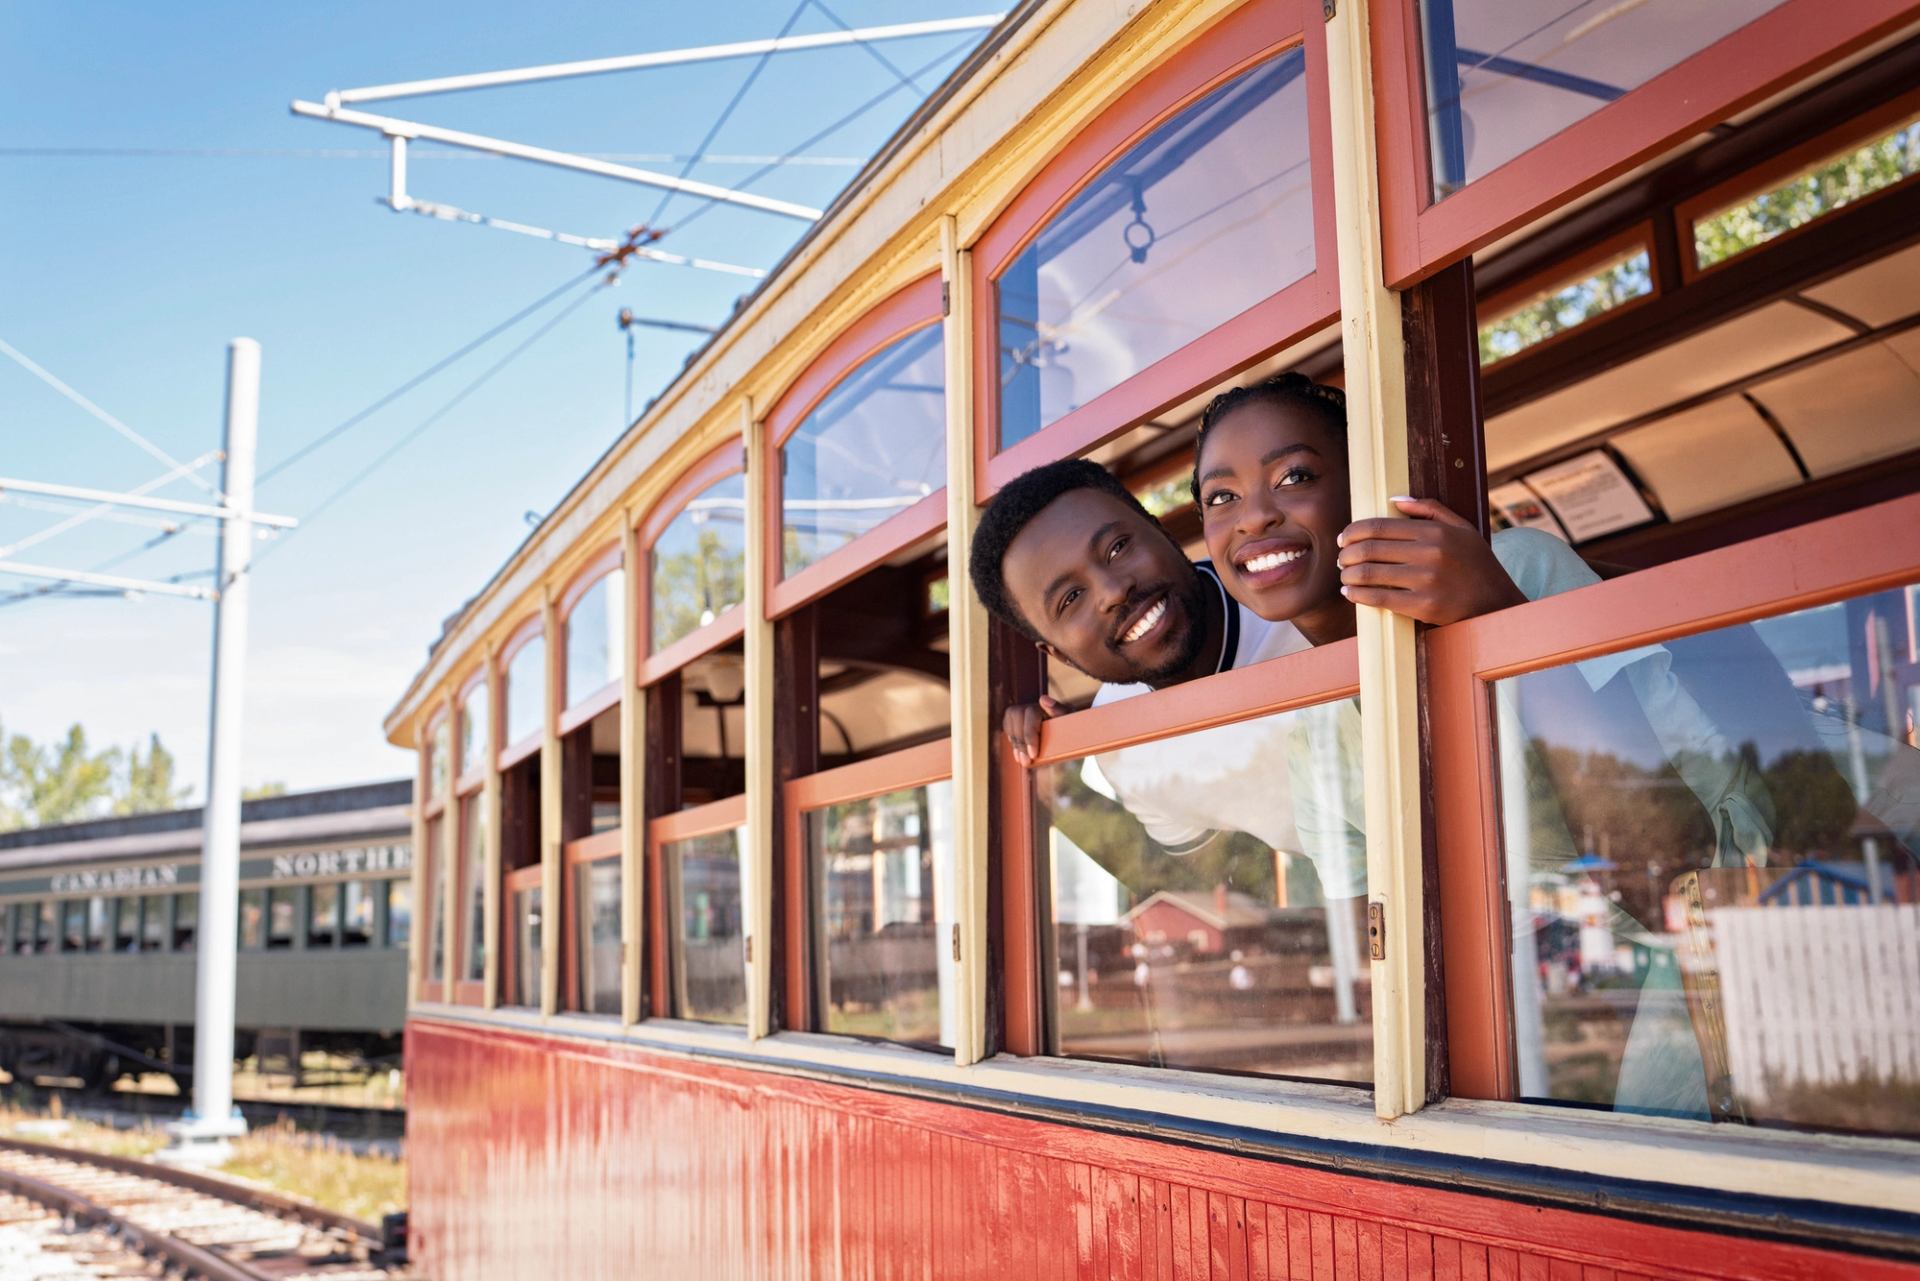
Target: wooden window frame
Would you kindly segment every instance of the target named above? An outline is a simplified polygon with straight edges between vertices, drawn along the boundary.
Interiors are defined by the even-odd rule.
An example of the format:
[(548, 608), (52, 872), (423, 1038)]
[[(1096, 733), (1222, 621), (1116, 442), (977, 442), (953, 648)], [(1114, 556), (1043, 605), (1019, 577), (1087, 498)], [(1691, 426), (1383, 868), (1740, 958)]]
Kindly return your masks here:
[(1493, 682), (1594, 657), (1920, 582), (1920, 548), (1909, 534), (1920, 525), (1920, 494), (1899, 499), (1433, 630), (1428, 635), (1426, 695), (1431, 727), (1431, 758), (1451, 1091), (1457, 1097), (1510, 1100), (1517, 1092), (1512, 1037), (1512, 998), (1497, 782)]
[(1372, 11), (1371, 46), (1376, 78), (1376, 124), (1385, 276), (1390, 287), (1402, 288), (1596, 188), (1644, 161), (1866, 47), (1917, 16), (1910, 0), (1864, 0), (1840, 7), (1817, 0), (1789, 0), (1434, 204), (1428, 142), (1424, 63), (1415, 0), (1390, 0)]
[[(514, 898), (527, 888), (543, 888), (544, 866), (537, 862), (528, 866), (504, 873), (501, 881), (504, 924), (510, 923), (514, 928), (500, 930), (501, 947), (500, 968), (502, 993), (518, 997), (519, 968), (521, 964), (518, 919), (513, 910)], [(538, 993), (531, 1006), (503, 998), (499, 1004), (507, 1008), (538, 1010), (541, 1005)], [(543, 931), (550, 928), (551, 907), (543, 902)]]
[(619, 827), (567, 841), (562, 847), (562, 906), (559, 916), (563, 936), (562, 1007), (572, 1012), (600, 1018), (618, 1018), (618, 1014), (609, 1015), (583, 1010), (579, 970), (580, 939), (577, 904), (580, 868), (602, 862), (613, 862), (617, 867), (621, 854), (623, 834)]
[[(738, 829), (747, 824), (747, 797), (743, 793), (648, 820), (646, 839), (646, 871), (648, 886), (649, 991), (652, 1015), (662, 1018), (684, 1018), (673, 999), (672, 939), (678, 936), (673, 919), (673, 907), (666, 892), (665, 846), (676, 842)], [(750, 967), (743, 962), (743, 982), (750, 982)]]
[[(434, 866), (446, 857), (447, 837), (435, 840), (434, 822), (440, 822), (442, 833), (452, 821), (450, 802), (455, 785), (449, 762), (449, 787), (446, 793), (433, 792), (432, 742), (440, 721), (456, 715), (456, 707), (446, 706), (427, 718), (421, 727), (416, 772), (416, 794), (419, 798), (418, 845), (414, 856), (423, 869), (418, 897), (423, 902), (416, 910), (420, 942), (414, 972), (415, 986), (420, 1002), (450, 1000), (454, 952), (449, 938), (443, 938), (443, 972), (437, 980), (432, 975), (433, 928), (445, 912), (445, 902), (432, 903)], [(457, 752), (452, 733), (454, 726), (449, 722), (449, 752)]]
[[(1185, 400), (1195, 390), (1244, 368), (1320, 328), (1338, 315), (1330, 128), (1324, 24), (1321, 6), (1297, 0), (1249, 0), (1142, 77), (1084, 127), (1039, 171), (979, 238), (972, 251), (975, 466), (982, 503), (1018, 474), (1054, 459), (1082, 454), (1123, 430)], [(1124, 152), (1185, 108), (1229, 80), (1298, 46), (1304, 49), (1315, 269), (1004, 450), (999, 445), (997, 280), (1063, 208)]]
[(1679, 265), (1683, 281), (1688, 283), (1720, 270), (1756, 252), (1792, 241), (1843, 211), (1870, 204), (1920, 183), (1920, 173), (1910, 176), (1829, 211), (1735, 255), (1705, 267), (1699, 266), (1695, 222), (1725, 207), (1759, 196), (1811, 165), (1867, 143), (1920, 114), (1920, 88), (1898, 96), (1781, 153), (1676, 205), (1673, 214), (1679, 246)]
[[(467, 802), (472, 800), (476, 809), (487, 805), (483, 777), (463, 791), (456, 791), (451, 797), (448, 811), (454, 864), (450, 871), (457, 908), (449, 925), (448, 943), (449, 947), (446, 977), (448, 1000), (456, 1004), (482, 1006), (486, 1005), (486, 983), (484, 978), (474, 979), (466, 977), (466, 955), (472, 918), (470, 894), (476, 889), (469, 882), (471, 860), (466, 845), (468, 833)], [(485, 914), (485, 853), (483, 849), (481, 881), (477, 891), (481, 894), (483, 921)]]
[(870, 759), (855, 762), (786, 781), (780, 789), (782, 844), (783, 956), (785, 987), (785, 1027), (789, 1030), (820, 1031), (820, 1018), (814, 997), (816, 982), (812, 968), (813, 862), (805, 825), (808, 814), (835, 804), (860, 800), (951, 779), (953, 762), (951, 737), (944, 737)]
[[(545, 639), (544, 614), (537, 608), (518, 625), (501, 647), (494, 661), (498, 676), (492, 697), (497, 697), (500, 707), (492, 714), (500, 727), (494, 731), (495, 740), (503, 740), (508, 731), (507, 705), (512, 697), (510, 674), (512, 662), (519, 652), (536, 639)], [(544, 696), (545, 664), (539, 677), (543, 684), (541, 724), (516, 741), (503, 743), (498, 750), (498, 770), (505, 771), (539, 751), (545, 739), (545, 721), (549, 714), (549, 700)]]
[[(657, 540), (689, 503), (716, 482), (745, 471), (741, 443), (731, 437), (688, 467), (657, 502), (638, 526), (639, 563), (630, 575), (633, 598), (628, 607), (638, 611), (638, 635), (646, 647), (644, 660), (639, 664), (639, 685), (649, 685), (689, 662), (740, 637), (744, 631), (745, 601), (721, 611), (712, 623), (702, 626), (656, 651), (652, 642), (652, 557)], [(743, 563), (751, 560), (746, 555), (743, 537)], [(750, 492), (744, 501), (753, 501)]]
[[(450, 740), (455, 772), (452, 777), (452, 789), (457, 794), (483, 784), (488, 770), (488, 761), (498, 755), (499, 718), (492, 706), (492, 687), (488, 680), (488, 665), (483, 661), (461, 681), (456, 690), (450, 715)], [(484, 740), (475, 760), (469, 762), (465, 756), (461, 722), (465, 714), (467, 701), (475, 687), (486, 686), (489, 705)]]
[[(1359, 686), (1358, 640), (1347, 639), (1044, 721), (1032, 769), (1358, 695)], [(995, 734), (994, 771), (1000, 781), (999, 863), (1003, 946), (1000, 999), (1005, 1013), (1004, 1046), (1010, 1053), (1028, 1056), (1047, 1055), (1047, 992), (1039, 931), (1045, 928), (1038, 891), (1038, 810), (1031, 771), (1016, 764), (1005, 735)]]
[(576, 694), (568, 684), (567, 648), (570, 641), (570, 617), (574, 608), (587, 593), (617, 570), (623, 569), (620, 543), (616, 540), (603, 548), (574, 574), (560, 594), (557, 607), (561, 638), (558, 733), (563, 736), (617, 704), (620, 699), (622, 673), (616, 669), (600, 687)]
[[(784, 447), (793, 434), (846, 377), (889, 346), (943, 321), (943, 281), (936, 270), (901, 288), (853, 322), (806, 369), (773, 406), (762, 426), (774, 460), (763, 500), (766, 505), (764, 560), (768, 618), (778, 618), (816, 599), (843, 583), (940, 529), (946, 521), (946, 489), (945, 485), (788, 578), (784, 573), (783, 510)], [(944, 441), (944, 410), (938, 429)]]

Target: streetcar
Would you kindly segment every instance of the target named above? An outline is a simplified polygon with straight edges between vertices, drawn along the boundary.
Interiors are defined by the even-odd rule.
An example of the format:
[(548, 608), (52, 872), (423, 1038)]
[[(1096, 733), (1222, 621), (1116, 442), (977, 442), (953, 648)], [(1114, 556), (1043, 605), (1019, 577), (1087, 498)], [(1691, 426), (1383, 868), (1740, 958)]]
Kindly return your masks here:
[[(0, 835), (0, 1068), (20, 1084), (57, 1083), (104, 1091), (123, 1077), (168, 1076), (184, 1090), (192, 1079), (202, 812), (187, 809), (24, 829)], [(297, 1083), (392, 1071), (400, 1067), (412, 912), (411, 781), (401, 780), (247, 800), (242, 806), (235, 1053)], [(327, 1054), (334, 1068), (316, 1078), (301, 1069), (304, 1052)]]
[[(1920, 768), (1920, 5), (1879, 0), (1557, 5), (1409, 0), (1035, 0), (1015, 6), (460, 612), (386, 718), (389, 740), (418, 754), (408, 1065), (412, 1254), (432, 1276), (1920, 1277)], [(1206, 554), (1190, 479), (1197, 422), (1215, 394), (1290, 371), (1344, 390), (1354, 511), (1379, 516), (1396, 493), (1435, 499), (1487, 537), (1529, 530), (1577, 553), (1585, 585), (1430, 629), (1360, 610), (1357, 635), (1118, 700), (987, 608), (966, 566), (986, 505), (1030, 470), (1066, 458), (1098, 461), (1190, 557)], [(1346, 861), (1316, 854), (1299, 802), (1323, 780), (1347, 822)], [(1055, 698), (1029, 763), (1000, 731), (1005, 711)], [(1212, 805), (1205, 839), (1182, 849), (1155, 806)]]

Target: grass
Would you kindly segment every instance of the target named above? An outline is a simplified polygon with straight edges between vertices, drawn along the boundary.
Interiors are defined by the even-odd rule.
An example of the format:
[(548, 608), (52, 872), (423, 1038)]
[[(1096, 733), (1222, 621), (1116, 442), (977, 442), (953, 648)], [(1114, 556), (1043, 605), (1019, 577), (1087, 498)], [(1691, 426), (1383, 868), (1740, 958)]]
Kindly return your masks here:
[[(256, 1130), (234, 1143), (234, 1157), (214, 1173), (301, 1199), (342, 1214), (377, 1223), (383, 1214), (406, 1207), (406, 1170), (405, 1159), (355, 1152), (329, 1136), (301, 1133), (285, 1120)], [(0, 1134), (94, 1153), (147, 1159), (171, 1141), (166, 1131), (150, 1123), (126, 1131), (88, 1121), (59, 1118), (57, 1104), (52, 1110), (29, 1110), (9, 1101), (0, 1101)], [(64, 1120), (64, 1128), (55, 1133), (43, 1132), (49, 1120)]]

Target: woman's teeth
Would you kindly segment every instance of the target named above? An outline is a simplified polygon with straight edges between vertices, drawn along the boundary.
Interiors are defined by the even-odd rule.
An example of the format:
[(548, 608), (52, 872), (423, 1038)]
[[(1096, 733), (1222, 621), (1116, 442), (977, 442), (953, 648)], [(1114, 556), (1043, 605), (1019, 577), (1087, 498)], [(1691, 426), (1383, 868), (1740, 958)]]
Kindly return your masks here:
[(1263, 573), (1277, 568), (1305, 555), (1304, 549), (1295, 549), (1288, 551), (1276, 551), (1251, 558), (1242, 563), (1242, 570), (1252, 573)]
[(1122, 643), (1132, 643), (1149, 633), (1161, 620), (1167, 610), (1167, 603), (1164, 598), (1157, 602), (1131, 627), (1121, 637)]

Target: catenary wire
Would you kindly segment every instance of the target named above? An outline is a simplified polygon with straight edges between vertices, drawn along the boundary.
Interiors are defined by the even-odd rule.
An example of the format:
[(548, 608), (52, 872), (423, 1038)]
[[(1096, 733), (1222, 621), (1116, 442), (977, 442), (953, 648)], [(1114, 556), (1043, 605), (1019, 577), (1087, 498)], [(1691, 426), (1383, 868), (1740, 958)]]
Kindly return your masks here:
[[(863, 38), (856, 37), (855, 44), (914, 92), (925, 94), (919, 84), (881, 51), (878, 46)], [(821, 0), (805, 0), (849, 35), (857, 30), (844, 20)]]

